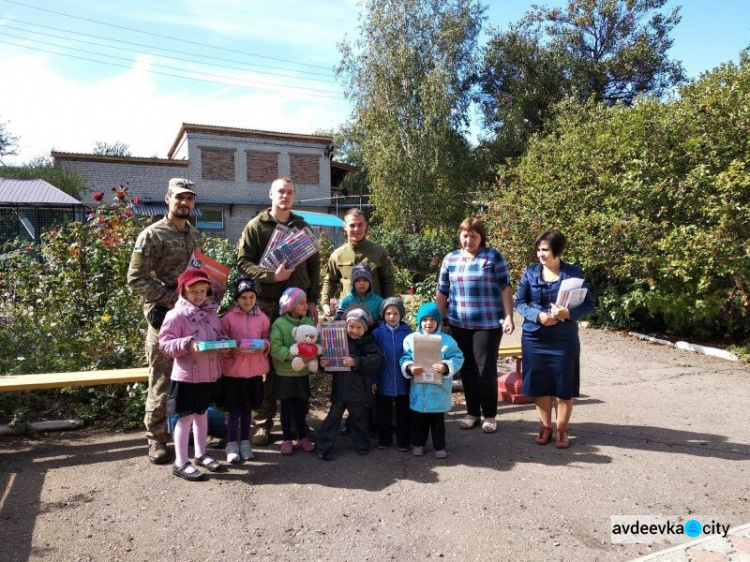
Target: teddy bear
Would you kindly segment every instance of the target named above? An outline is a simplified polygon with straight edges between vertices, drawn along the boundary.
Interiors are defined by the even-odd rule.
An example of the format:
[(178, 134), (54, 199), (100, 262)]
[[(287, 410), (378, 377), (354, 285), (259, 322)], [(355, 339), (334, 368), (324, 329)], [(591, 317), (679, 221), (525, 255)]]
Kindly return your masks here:
[(296, 371), (301, 371), (306, 365), (313, 374), (318, 370), (319, 364), (317, 356), (322, 355), (323, 349), (317, 342), (319, 336), (319, 332), (317, 328), (313, 326), (303, 324), (292, 329), (292, 335), (296, 343), (290, 347), (290, 352), (293, 357), (292, 362), (292, 368)]

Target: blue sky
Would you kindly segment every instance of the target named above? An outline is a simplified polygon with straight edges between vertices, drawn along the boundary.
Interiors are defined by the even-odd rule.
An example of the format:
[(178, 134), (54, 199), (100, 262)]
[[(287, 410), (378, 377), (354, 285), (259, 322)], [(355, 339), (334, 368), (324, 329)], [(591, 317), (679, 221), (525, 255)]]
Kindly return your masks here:
[[(91, 152), (96, 141), (125, 141), (135, 156), (164, 156), (183, 122), (305, 133), (334, 128), (348, 118), (349, 107), (331, 69), (339, 60), (337, 45), (345, 36), (355, 37), (359, 9), (356, 0), (127, 0), (0, 0), (0, 119), (19, 140), (19, 156), (7, 160), (19, 163), (55, 150), (70, 152)], [(742, 0), (670, 0), (668, 9), (682, 4), (682, 21), (674, 31), (673, 57), (682, 61), (690, 78), (723, 62), (737, 60), (739, 51), (750, 43), (750, 11)], [(523, 15), (532, 2), (519, 0), (486, 0), (488, 24), (503, 28)], [(557, 0), (546, 5), (564, 4)]]

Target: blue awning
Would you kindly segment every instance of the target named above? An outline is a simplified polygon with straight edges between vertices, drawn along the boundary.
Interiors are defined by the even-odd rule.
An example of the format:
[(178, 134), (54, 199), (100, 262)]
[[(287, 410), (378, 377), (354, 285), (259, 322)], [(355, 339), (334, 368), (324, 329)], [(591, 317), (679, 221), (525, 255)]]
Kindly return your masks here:
[(302, 217), (309, 225), (332, 227), (344, 227), (344, 221), (336, 215), (315, 212), (292, 210), (293, 213)]
[[(169, 210), (168, 206), (166, 204), (158, 203), (141, 203), (132, 205), (133, 211), (138, 215), (152, 216), (157, 215), (159, 216), (168, 214)], [(190, 216), (195, 217), (201, 217), (202, 215), (201, 211), (196, 207), (191, 212)]]

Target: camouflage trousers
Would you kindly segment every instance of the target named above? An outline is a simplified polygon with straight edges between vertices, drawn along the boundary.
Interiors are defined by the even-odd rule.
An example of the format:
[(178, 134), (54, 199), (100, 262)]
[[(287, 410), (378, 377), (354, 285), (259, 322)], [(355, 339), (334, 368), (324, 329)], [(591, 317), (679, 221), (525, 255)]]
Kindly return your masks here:
[[(264, 377), (263, 383), (264, 397), (263, 401), (259, 408), (254, 411), (252, 417), (255, 426), (265, 426), (270, 430), (274, 423), (274, 418), (277, 412), (277, 402), (274, 392), (274, 383), (276, 375), (272, 359), (270, 361), (269, 371)], [(279, 305), (277, 301), (258, 298), (257, 305), (269, 318), (272, 324), (279, 316)]]
[(155, 442), (166, 443), (172, 440), (167, 430), (166, 409), (166, 401), (170, 383), (173, 359), (162, 354), (158, 347), (158, 331), (149, 326), (145, 344), (145, 349), (149, 367), (149, 380), (147, 398), (145, 408), (144, 422), (146, 429), (146, 435), (150, 443)]

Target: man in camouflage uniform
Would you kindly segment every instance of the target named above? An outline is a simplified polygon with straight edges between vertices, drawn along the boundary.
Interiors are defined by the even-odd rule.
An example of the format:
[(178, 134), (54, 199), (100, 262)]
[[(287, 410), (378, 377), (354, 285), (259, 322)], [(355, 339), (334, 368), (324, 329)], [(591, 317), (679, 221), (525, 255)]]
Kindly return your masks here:
[(149, 382), (144, 421), (149, 444), (148, 457), (153, 464), (164, 464), (168, 462), (167, 443), (169, 439), (166, 421), (166, 401), (173, 360), (161, 354), (158, 348), (158, 333), (166, 312), (173, 307), (179, 297), (176, 291), (178, 277), (185, 269), (194, 250), (200, 249), (200, 235), (197, 229), (187, 221), (195, 205), (195, 186), (193, 182), (180, 178), (174, 178), (169, 181), (169, 185), (165, 200), (168, 206), (168, 214), (162, 219), (143, 230), (137, 238), (129, 266), (127, 281), (131, 290), (142, 296), (144, 314), (149, 322), (145, 345), (147, 359), (149, 364)]
[[(298, 228), (310, 227), (301, 217), (292, 213), (292, 208), (295, 198), (295, 186), (289, 178), (277, 178), (272, 184), (269, 194), (271, 201), (271, 208), (261, 212), (246, 224), (240, 239), (238, 249), (238, 269), (255, 280), (257, 284), (257, 305), (273, 322), (279, 315), (279, 299), (286, 287), (298, 287), (306, 292), (308, 303), (308, 315), (317, 324), (317, 311), (316, 304), (318, 300), (320, 266), (319, 253), (315, 254), (294, 268), (286, 268), (284, 262), (274, 271), (263, 270), (259, 264), (277, 224)], [(264, 379), (264, 400), (260, 408), (253, 412), (253, 421), (256, 427), (256, 431), (251, 440), (253, 445), (263, 446), (268, 444), (277, 408), (273, 388), (275, 373), (272, 362), (270, 368)]]

